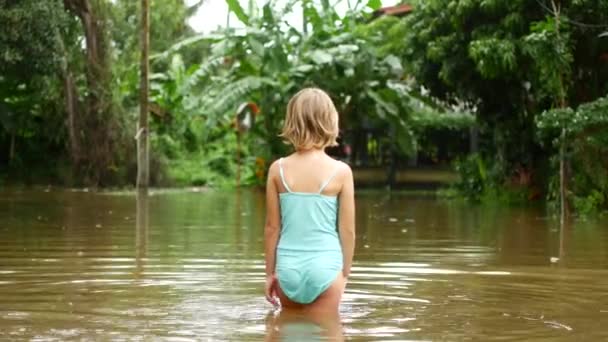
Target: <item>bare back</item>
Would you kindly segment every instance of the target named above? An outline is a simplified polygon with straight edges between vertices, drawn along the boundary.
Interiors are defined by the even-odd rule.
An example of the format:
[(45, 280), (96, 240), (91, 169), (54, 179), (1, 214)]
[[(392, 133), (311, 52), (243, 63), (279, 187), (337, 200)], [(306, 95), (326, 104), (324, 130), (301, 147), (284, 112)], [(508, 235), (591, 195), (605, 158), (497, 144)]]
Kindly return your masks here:
[[(336, 196), (341, 192), (344, 181), (344, 172), (347, 167), (344, 163), (333, 159), (323, 152), (319, 153), (294, 153), (284, 159), (282, 165), (284, 172), (284, 178), (291, 192), (318, 193), (319, 189), (323, 188), (322, 194), (332, 196)], [(289, 190), (279, 181), (277, 185), (280, 192), (286, 192)], [(330, 181), (325, 185), (326, 181)]]

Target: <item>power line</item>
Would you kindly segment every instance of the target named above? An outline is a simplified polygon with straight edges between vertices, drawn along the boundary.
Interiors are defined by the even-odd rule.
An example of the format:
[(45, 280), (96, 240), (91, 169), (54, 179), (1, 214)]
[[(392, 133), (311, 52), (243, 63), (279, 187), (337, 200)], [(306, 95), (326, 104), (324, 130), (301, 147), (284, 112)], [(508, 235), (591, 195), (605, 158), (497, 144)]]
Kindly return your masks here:
[[(590, 24), (581, 22), (571, 19), (567, 17), (563, 17), (562, 20), (571, 24), (577, 26), (584, 28), (608, 28), (608, 24)], [(540, 0), (536, 0), (537, 3), (545, 10), (551, 14), (551, 15), (556, 16), (557, 13), (552, 9), (550, 8)]]

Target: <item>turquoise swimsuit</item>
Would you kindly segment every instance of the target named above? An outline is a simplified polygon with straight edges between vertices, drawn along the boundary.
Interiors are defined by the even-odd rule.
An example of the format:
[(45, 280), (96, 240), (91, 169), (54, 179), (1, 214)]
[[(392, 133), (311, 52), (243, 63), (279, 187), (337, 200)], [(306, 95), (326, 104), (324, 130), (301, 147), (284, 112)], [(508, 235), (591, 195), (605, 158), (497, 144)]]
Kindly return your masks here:
[(295, 302), (306, 304), (311, 303), (331, 285), (343, 268), (343, 256), (337, 229), (338, 201), (337, 196), (329, 196), (320, 194), (337, 173), (337, 169), (329, 179), (324, 182), (317, 193), (292, 192), (285, 181), (281, 158), (279, 162), (281, 180), (287, 192), (280, 194), (281, 230), (277, 250), (276, 272), (280, 288), (288, 298)]

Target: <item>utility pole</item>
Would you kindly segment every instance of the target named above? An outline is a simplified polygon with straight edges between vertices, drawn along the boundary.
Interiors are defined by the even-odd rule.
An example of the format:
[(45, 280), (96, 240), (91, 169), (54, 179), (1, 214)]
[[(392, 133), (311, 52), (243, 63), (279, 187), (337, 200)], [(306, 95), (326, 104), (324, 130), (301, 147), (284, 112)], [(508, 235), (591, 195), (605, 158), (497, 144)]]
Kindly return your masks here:
[[(564, 225), (569, 216), (569, 207), (567, 199), (567, 186), (568, 188), (566, 171), (567, 167), (566, 152), (566, 132), (565, 127), (562, 126), (560, 138), (560, 225), (562, 230), (563, 230)], [(552, 7), (555, 20), (557, 39), (557, 43), (561, 45), (560, 24), (560, 18), (561, 6), (554, 0), (552, 0)], [(564, 82), (562, 72), (558, 70), (559, 74), (559, 107), (564, 109), (567, 105)]]
[(137, 181), (136, 185), (138, 190), (147, 192), (149, 181), (149, 131), (148, 118), (149, 108), (148, 104), (149, 72), (149, 0), (141, 0), (141, 53), (140, 76), (140, 112), (138, 126), (138, 131), (136, 135), (137, 145)]

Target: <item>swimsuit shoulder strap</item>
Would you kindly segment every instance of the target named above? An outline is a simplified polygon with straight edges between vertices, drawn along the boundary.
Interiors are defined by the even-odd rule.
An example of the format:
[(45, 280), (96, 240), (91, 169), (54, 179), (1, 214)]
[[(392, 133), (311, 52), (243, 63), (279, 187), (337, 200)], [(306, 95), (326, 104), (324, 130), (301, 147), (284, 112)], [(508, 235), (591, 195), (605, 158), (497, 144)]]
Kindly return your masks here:
[(280, 177), (283, 185), (288, 192), (292, 192), (287, 183), (284, 176), (283, 163), (283, 158), (280, 158), (279, 161), (279, 165)]
[(322, 193), (325, 188), (333, 179), (338, 173), (340, 169), (338, 165), (330, 176), (321, 186), (318, 192), (321, 193)]

